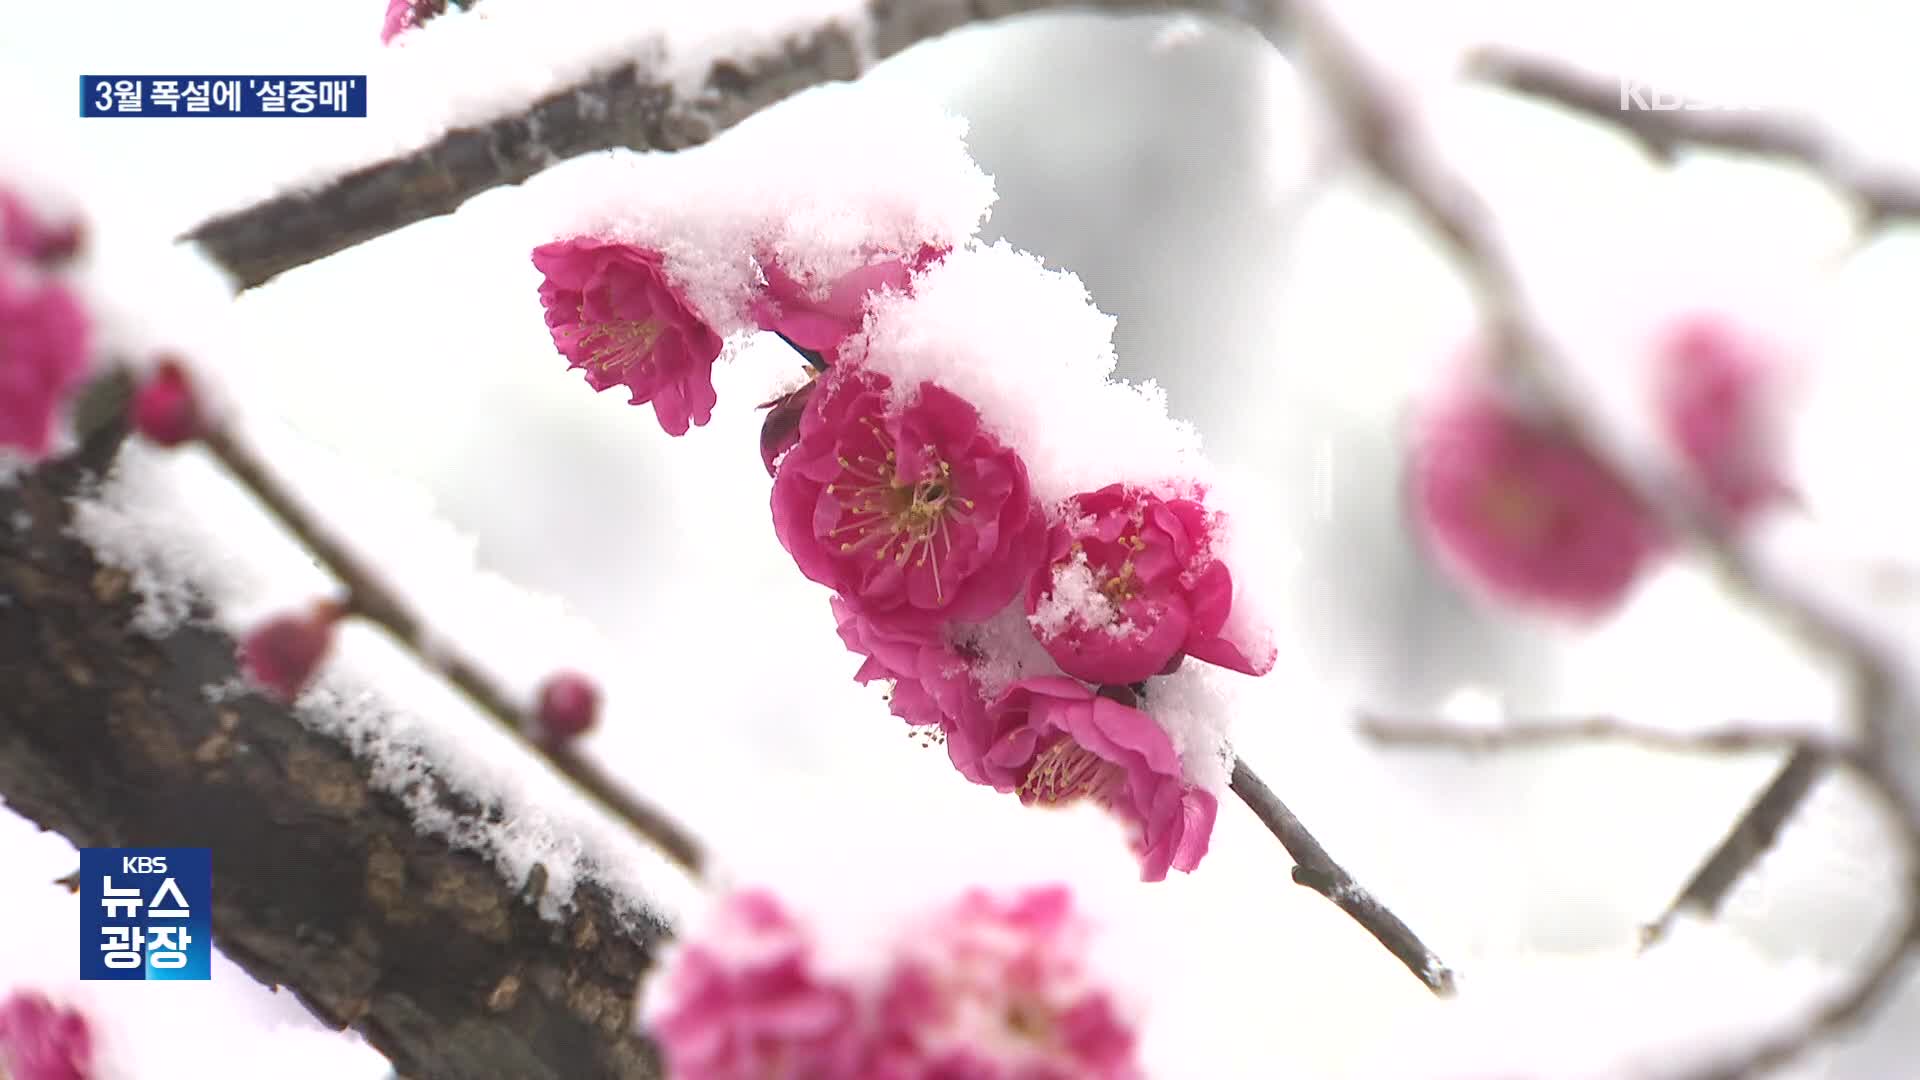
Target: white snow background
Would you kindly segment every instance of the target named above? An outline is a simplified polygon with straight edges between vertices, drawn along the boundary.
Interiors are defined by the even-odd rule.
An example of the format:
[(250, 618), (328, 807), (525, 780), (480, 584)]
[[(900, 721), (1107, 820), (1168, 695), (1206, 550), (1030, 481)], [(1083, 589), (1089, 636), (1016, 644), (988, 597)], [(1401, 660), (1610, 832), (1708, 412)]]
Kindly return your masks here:
[[(785, 890), (820, 924), (851, 936), (972, 881), (1069, 880), (1107, 928), (1104, 962), (1146, 1008), (1149, 1062), (1159, 1077), (1618, 1077), (1683, 1064), (1688, 1046), (1779, 1017), (1851, 959), (1886, 916), (1895, 868), (1845, 785), (1829, 782), (1723, 917), (1635, 960), (1632, 941), (1772, 768), (1766, 759), (1706, 762), (1610, 747), (1476, 759), (1367, 748), (1344, 722), (1356, 707), (1609, 711), (1674, 723), (1815, 715), (1830, 706), (1824, 681), (1686, 566), (1663, 571), (1615, 621), (1585, 635), (1477, 612), (1426, 573), (1398, 529), (1393, 444), (1406, 396), (1467, 323), (1466, 295), (1442, 259), (1371, 186), (1347, 176), (1309, 200), (1302, 181), (1324, 164), (1290, 69), (1249, 34), (1182, 19), (1056, 17), (964, 33), (899, 57), (867, 80), (878, 92), (942, 103), (970, 120), (972, 148), (1000, 194), (986, 230), (1080, 275), (1117, 325), (1122, 374), (1160, 380), (1217, 463), (1254, 470), (1287, 538), (1272, 552), (1270, 610), (1284, 611), (1282, 664), (1234, 721), (1234, 744), (1345, 864), (1463, 975), (1462, 1000), (1441, 1006), (1340, 912), (1289, 880), (1285, 852), (1232, 800), (1198, 873), (1144, 886), (1112, 825), (1094, 811), (1042, 813), (963, 782), (858, 686), (819, 589), (801, 578), (770, 532), (752, 392), (786, 357), (758, 346), (722, 377), (714, 423), (674, 441), (618, 393), (592, 395), (551, 348), (516, 231), (542, 185), (486, 193), (461, 210), (288, 274), (183, 333), (235, 379), (263, 437), (403, 583), (447, 613), (445, 629), (529, 688), (550, 662), (585, 666), (609, 683), (609, 721), (589, 747), (708, 838), (733, 875)], [(482, 3), (516, 32), (507, 51), (469, 14), (379, 49), (379, 3), (15, 5), (0, 41), (1, 165), (21, 146), (56, 146), (33, 170), (80, 186), (133, 309), (194, 286), (162, 243), (202, 217), (521, 96), (660, 26), (701, 56), (737, 39), (728, 28), (801, 18), (803, 4)], [(1613, 133), (1480, 90), (1448, 89), (1436, 115), (1519, 229), (1525, 250), (1564, 255), (1552, 271), (1587, 285), (1602, 320), (1624, 336), (1671, 306), (1707, 298), (1805, 333), (1814, 374), (1795, 459), (1817, 520), (1868, 554), (1910, 554), (1920, 533), (1902, 468), (1914, 449), (1911, 284), (1920, 262), (1911, 229), (1851, 252), (1840, 203), (1798, 172), (1708, 155), (1659, 175)], [(1351, 8), (1416, 81), (1445, 68), (1461, 39), (1497, 35), (1725, 100), (1803, 107), (1863, 144), (1920, 165), (1908, 109), (1920, 82), (1901, 58), (1920, 16), (1887, 3), (1470, 3), (1437, 14), (1410, 1), (1372, 0)], [(125, 1076), (381, 1076), (383, 1063), (221, 963), (209, 985), (79, 984), (73, 980), (74, 900), (47, 882), (73, 869), (70, 847), (0, 814), (0, 985), (36, 985), (99, 1008)], [(347, 639), (316, 703), (372, 683), (424, 716), (416, 738), (527, 807), (501, 846), (504, 863), (579, 848), (605, 854), (670, 912), (698, 901), (660, 860), (627, 847), (538, 774), (496, 776), (495, 757), (451, 743), (484, 724), (370, 634)], [(373, 74), (370, 122), (78, 120), (73, 97), (81, 73), (298, 73)], [(135, 454), (128, 497), (190, 496), (177, 528), (231, 539), (198, 555), (237, 586), (236, 622), (325, 585), (192, 455)], [(1911, 991), (1873, 1028), (1795, 1075), (1902, 1080), (1920, 1053)], [(563, 628), (526, 652), (513, 630), (527, 622)], [(472, 561), (545, 597), (456, 572)], [(423, 523), (427, 500), (458, 532)]]

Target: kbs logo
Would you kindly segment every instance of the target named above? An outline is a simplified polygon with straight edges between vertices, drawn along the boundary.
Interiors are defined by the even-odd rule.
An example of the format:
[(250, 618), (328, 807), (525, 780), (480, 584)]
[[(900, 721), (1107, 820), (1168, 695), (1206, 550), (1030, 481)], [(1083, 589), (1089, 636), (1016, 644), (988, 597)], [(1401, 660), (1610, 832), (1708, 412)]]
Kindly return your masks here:
[(207, 848), (82, 848), (80, 873), (81, 903), (80, 977), (84, 980), (206, 980), (210, 978), (210, 946), (211, 857)]

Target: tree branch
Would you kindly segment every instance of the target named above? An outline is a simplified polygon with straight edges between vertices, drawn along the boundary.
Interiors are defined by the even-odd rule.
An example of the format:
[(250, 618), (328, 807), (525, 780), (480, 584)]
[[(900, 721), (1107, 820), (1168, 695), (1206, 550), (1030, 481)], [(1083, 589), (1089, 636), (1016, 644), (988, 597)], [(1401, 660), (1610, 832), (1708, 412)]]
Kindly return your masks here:
[(1454, 991), (1454, 975), (1409, 927), (1354, 880), (1325, 850), (1293, 813), (1242, 760), (1236, 759), (1230, 782), (1231, 788), (1273, 833), (1296, 863), (1292, 880), (1315, 891), (1339, 907), (1405, 965), (1409, 971), (1438, 996), (1448, 996)]
[(706, 854), (695, 836), (667, 813), (638, 797), (576, 749), (529, 738), (524, 725), (526, 711), (478, 664), (461, 655), (444, 634), (429, 635), (429, 623), (387, 586), (381, 576), (311, 514), (261, 457), (220, 425), (210, 423), (201, 436), (204, 445), (332, 575), (348, 587), (347, 610), (387, 630), (425, 665), (437, 672), (533, 754), (548, 761), (615, 817), (622, 820), (695, 877), (702, 874)]
[(1629, 108), (1622, 98), (1623, 79), (1578, 71), (1554, 60), (1488, 47), (1475, 53), (1469, 68), (1476, 76), (1515, 92), (1549, 101), (1623, 130), (1657, 158), (1669, 161), (1680, 147), (1690, 145), (1784, 159), (1808, 168), (1856, 204), (1869, 226), (1920, 217), (1920, 174), (1873, 163), (1816, 125), (1801, 118), (1758, 110)]
[[(627, 917), (603, 887), (582, 883), (565, 918), (551, 922), (539, 914), (539, 884), (516, 891), (481, 857), (415, 831), (406, 806), (370, 783), (371, 763), (259, 695), (210, 702), (204, 688), (236, 678), (232, 641), (197, 621), (156, 640), (131, 631), (136, 598), (125, 573), (102, 565), (70, 531), (70, 499), (108, 465), (121, 435), (116, 424), (91, 438), (77, 457), (40, 466), (1, 491), (0, 570), (0, 791), (11, 809), (83, 846), (205, 846), (216, 851), (212, 922), (221, 949), (263, 984), (289, 986), (314, 1014), (333, 1026), (355, 1028), (413, 1080), (462, 1080), (490, 1076), (559, 1080), (587, 1077), (654, 1080), (661, 1075), (655, 1052), (632, 1028), (634, 991), (666, 934), (664, 926)], [(426, 778), (449, 812), (479, 819), (498, 811)]]
[[(276, 275), (429, 217), (450, 213), (471, 197), (494, 187), (520, 183), (562, 160), (605, 149), (676, 150), (704, 143), (755, 112), (812, 86), (856, 78), (889, 56), (963, 26), (1030, 12), (1073, 9), (1109, 13), (1183, 11), (1245, 18), (1261, 29), (1282, 0), (871, 0), (856, 20), (824, 19), (819, 26), (711, 64), (695, 93), (681, 94), (672, 61), (633, 59), (591, 72), (576, 84), (486, 123), (449, 130), (432, 143), (404, 155), (345, 171), (313, 188), (286, 192), (260, 203), (214, 217), (190, 230), (182, 239), (195, 241), (245, 289), (261, 285)], [(661, 55), (673, 44), (662, 35)]]

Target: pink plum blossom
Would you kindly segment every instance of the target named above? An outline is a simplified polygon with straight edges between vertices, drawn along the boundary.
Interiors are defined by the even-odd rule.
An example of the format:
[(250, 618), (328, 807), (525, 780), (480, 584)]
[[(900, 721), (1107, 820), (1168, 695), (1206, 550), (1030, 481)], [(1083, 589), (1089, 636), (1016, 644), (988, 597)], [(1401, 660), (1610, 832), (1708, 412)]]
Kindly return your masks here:
[(5, 189), (0, 189), (0, 257), (14, 257), (35, 263), (51, 263), (70, 258), (78, 253), (83, 240), (82, 229), (78, 221), (50, 222), (33, 212), (25, 200)]
[(624, 243), (576, 237), (543, 245), (533, 250), (533, 262), (545, 276), (539, 292), (554, 343), (574, 368), (584, 369), (588, 383), (598, 392), (623, 384), (631, 391), (631, 404), (651, 403), (662, 429), (675, 437), (709, 421), (716, 396), (710, 372), (723, 347), (721, 339), (667, 274), (660, 253)]
[(1233, 583), (1227, 566), (1213, 556), (1210, 545), (1218, 517), (1193, 498), (1163, 498), (1138, 487), (1116, 484), (1069, 499), (1064, 519), (1050, 531), (1048, 562), (1033, 576), (1026, 598), (1026, 610), (1042, 644), (1065, 673), (1094, 683), (1127, 685), (1168, 671), (1187, 655), (1250, 674), (1265, 674), (1275, 661), (1271, 652), (1253, 661), (1220, 636), (1232, 606)]
[(991, 741), (991, 723), (984, 698), (971, 672), (972, 661), (965, 649), (940, 637), (876, 625), (858, 616), (848, 602), (837, 596), (830, 599), (843, 644), (864, 659), (854, 678), (863, 685), (878, 680), (891, 681), (890, 710), (910, 725), (937, 731), (956, 769), (975, 783), (992, 783), (980, 765)]
[(906, 290), (913, 271), (907, 262), (897, 259), (878, 261), (853, 270), (819, 290), (790, 275), (779, 262), (769, 259), (762, 266), (767, 286), (755, 299), (751, 312), (761, 329), (777, 332), (796, 345), (820, 353), (830, 365), (837, 360), (839, 345), (862, 326), (869, 297), (882, 289)]
[(382, 44), (388, 44), (397, 36), (421, 25), (428, 20), (443, 13), (446, 8), (446, 0), (389, 0), (382, 28), (381, 38)]
[(935, 635), (949, 620), (982, 620), (1008, 605), (1031, 574), (1043, 551), (1045, 524), (1020, 458), (985, 430), (975, 408), (945, 388), (923, 382), (904, 405), (893, 403), (887, 378), (863, 371), (837, 370), (814, 391), (796, 443), (779, 466), (772, 490), (772, 512), (777, 535), (806, 576), (838, 592), (854, 614), (897, 631)]
[(1444, 567), (1465, 583), (1508, 602), (1578, 619), (1598, 618), (1618, 607), (1647, 563), (1666, 547), (1665, 532), (1643, 505), (1606, 466), (1568, 438), (1503, 401), (1483, 371), (1463, 370), (1418, 416), (1412, 437), (1408, 495), (1417, 527)]
[(1217, 810), (1216, 796), (1185, 781), (1179, 756), (1169, 735), (1148, 713), (1061, 676), (1042, 676), (1018, 681), (990, 707), (991, 722), (997, 735), (979, 767), (989, 783), (1002, 790), (1017, 791), (1025, 804), (1056, 806), (1087, 799), (1107, 808), (1129, 827), (1131, 848), (1141, 857), (1142, 881), (1163, 881), (1170, 868), (1190, 873), (1207, 852)]
[(335, 601), (320, 601), (304, 612), (275, 617), (259, 625), (244, 636), (237, 649), (237, 659), (243, 671), (255, 684), (285, 702), (291, 702), (311, 680), (331, 648), (336, 624), (345, 613), (344, 607)]
[(0, 447), (12, 447), (35, 457), (45, 455), (51, 447), (57, 415), (83, 380), (88, 366), (91, 326), (77, 299), (59, 282), (10, 273), (0, 266)]
[(0, 1076), (16, 1080), (91, 1080), (95, 1076), (92, 1033), (85, 1017), (77, 1010), (62, 1008), (35, 991), (17, 991), (0, 1001)]
[(1143, 1074), (1136, 1061), (1137, 1037), (1110, 994), (1091, 979), (1084, 960), (1091, 927), (1073, 911), (1070, 893), (1063, 886), (1033, 888), (1003, 900), (981, 890), (971, 891), (908, 939), (882, 987), (877, 1036), (862, 1076), (871, 1080), (1133, 1080)]
[(1761, 342), (1720, 316), (1702, 313), (1676, 320), (1668, 329), (1656, 356), (1657, 399), (1665, 432), (1684, 461), (1690, 466), (1714, 510), (1737, 520), (1791, 495), (1780, 471), (1778, 393), (1783, 374), (1779, 360)]
[(703, 935), (676, 948), (659, 977), (660, 1006), (648, 1023), (661, 1048), (672, 1080), (843, 1080), (859, 1074), (853, 1065), (861, 1048), (860, 1007), (852, 988), (821, 978), (813, 969), (812, 940), (769, 893), (747, 890), (725, 898), (714, 924)]

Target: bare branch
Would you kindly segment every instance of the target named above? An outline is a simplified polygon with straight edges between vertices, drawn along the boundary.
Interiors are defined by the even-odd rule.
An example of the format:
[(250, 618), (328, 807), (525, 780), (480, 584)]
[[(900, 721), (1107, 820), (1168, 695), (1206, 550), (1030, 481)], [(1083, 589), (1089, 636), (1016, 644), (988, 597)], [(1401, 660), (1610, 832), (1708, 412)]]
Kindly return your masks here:
[(1361, 734), (1380, 743), (1445, 748), (1475, 752), (1557, 745), (1572, 742), (1613, 741), (1633, 743), (1653, 749), (1703, 753), (1763, 752), (1808, 748), (1808, 754), (1822, 759), (1851, 757), (1853, 750), (1849, 743), (1820, 741), (1804, 733), (1735, 722), (1713, 728), (1686, 730), (1636, 723), (1616, 717), (1601, 715), (1554, 718), (1517, 718), (1490, 724), (1468, 724), (1448, 720), (1361, 714), (1356, 723)]
[[(1446, 166), (1407, 103), (1397, 100), (1385, 71), (1353, 40), (1321, 0), (1296, 0), (1294, 29), (1316, 58), (1316, 73), (1358, 151), (1377, 173), (1408, 196), (1415, 210), (1448, 244), (1477, 289), (1491, 330), (1497, 369), (1509, 383), (1527, 394), (1569, 437), (1612, 468), (1675, 533), (1688, 539), (1747, 604), (1784, 622), (1813, 654), (1838, 659), (1852, 685), (1850, 717), (1859, 735), (1856, 769), (1896, 821), (1909, 876), (1920, 873), (1920, 808), (1892, 759), (1920, 729), (1914, 709), (1920, 698), (1904, 660), (1885, 645), (1874, 627), (1857, 620), (1814, 587), (1754, 558), (1723, 522), (1705, 510), (1691, 486), (1676, 482), (1665, 470), (1649, 471), (1625, 436), (1585, 408), (1573, 367), (1529, 307), (1527, 292), (1483, 197), (1460, 173)], [(1792, 1058), (1814, 1042), (1862, 1019), (1883, 999), (1920, 935), (1920, 882), (1910, 879), (1902, 927), (1860, 973), (1846, 993), (1814, 1009), (1803, 1023), (1750, 1047), (1729, 1049), (1722, 1064), (1704, 1075), (1735, 1077)]]
[(525, 711), (478, 665), (457, 652), (445, 634), (434, 633), (429, 647), (427, 622), (384, 583), (381, 576), (307, 510), (262, 458), (229, 431), (211, 424), (201, 437), (206, 448), (348, 589), (348, 611), (384, 628), (428, 667), (436, 671), (533, 754), (548, 761), (608, 811), (625, 822), (697, 878), (705, 864), (704, 850), (693, 834), (661, 810), (645, 802), (575, 750), (530, 738), (524, 725)]
[(1558, 61), (1489, 47), (1476, 53), (1469, 68), (1475, 75), (1518, 93), (1550, 101), (1621, 129), (1636, 139), (1651, 155), (1666, 160), (1687, 145), (1779, 158), (1805, 166), (1855, 203), (1869, 225), (1920, 217), (1920, 174), (1871, 162), (1817, 125), (1803, 118), (1759, 110), (1703, 109), (1654, 109), (1632, 106), (1622, 98), (1623, 80), (1575, 70)]
[[(634, 988), (654, 963), (667, 928), (629, 913), (630, 904), (587, 879), (578, 884), (564, 917), (542, 917), (537, 889), (512, 885), (483, 857), (416, 830), (411, 809), (372, 781), (375, 762), (258, 694), (210, 701), (203, 688), (236, 679), (233, 642), (198, 618), (157, 640), (131, 630), (137, 595), (124, 571), (103, 565), (71, 531), (72, 497), (107, 467), (121, 436), (117, 428), (94, 434), (76, 457), (39, 466), (1, 490), (0, 575), (0, 792), (10, 809), (82, 846), (203, 846), (215, 850), (212, 927), (221, 949), (262, 984), (286, 987), (329, 1026), (356, 1029), (413, 1080), (508, 1076), (539, 1080), (656, 1080), (662, 1074), (655, 1050), (632, 1026)], [(428, 773), (417, 781), (448, 815), (480, 822), (499, 810)]]
[(1235, 759), (1230, 788), (1246, 803), (1282, 844), (1296, 863), (1292, 877), (1296, 883), (1315, 890), (1350, 916), (1438, 996), (1449, 996), (1454, 990), (1454, 973), (1430, 950), (1408, 926), (1354, 880), (1327, 852), (1292, 812), (1242, 760)]
[[(423, 219), (452, 212), (467, 200), (491, 188), (523, 182), (553, 164), (586, 153), (620, 147), (642, 150), (678, 150), (703, 143), (761, 109), (818, 84), (855, 79), (889, 56), (958, 28), (1030, 12), (1077, 10), (1111, 13), (1185, 11), (1247, 20), (1257, 28), (1270, 28), (1283, 0), (871, 0), (856, 20), (831, 19), (753, 52), (715, 60), (695, 93), (683, 94), (670, 60), (632, 59), (589, 73), (578, 83), (488, 123), (449, 130), (430, 144), (398, 157), (352, 169), (311, 189), (292, 191), (206, 221), (185, 234), (235, 277), (241, 289), (254, 287), (292, 269)], [(654, 52), (663, 54), (670, 43), (663, 36)]]

